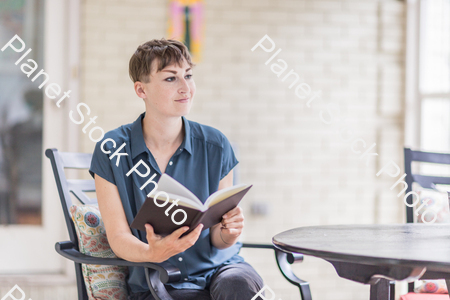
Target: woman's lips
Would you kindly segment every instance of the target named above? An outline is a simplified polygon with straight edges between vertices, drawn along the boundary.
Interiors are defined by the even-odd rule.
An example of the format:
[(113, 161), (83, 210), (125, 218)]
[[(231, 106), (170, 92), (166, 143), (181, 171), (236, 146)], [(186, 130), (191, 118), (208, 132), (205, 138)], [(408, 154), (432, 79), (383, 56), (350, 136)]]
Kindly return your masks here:
[(185, 103), (189, 102), (189, 98), (185, 98), (187, 99), (174, 100), (177, 102), (181, 103)]

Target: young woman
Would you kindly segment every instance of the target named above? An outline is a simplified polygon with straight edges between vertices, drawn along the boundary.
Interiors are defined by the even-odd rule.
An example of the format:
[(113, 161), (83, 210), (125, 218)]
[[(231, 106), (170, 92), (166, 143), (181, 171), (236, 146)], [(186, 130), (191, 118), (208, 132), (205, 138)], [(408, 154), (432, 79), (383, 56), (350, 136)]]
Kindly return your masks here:
[[(102, 141), (97, 143), (90, 170), (95, 179), (98, 201), (110, 245), (117, 256), (129, 261), (140, 262), (169, 262), (181, 269), (182, 281), (165, 286), (174, 299), (250, 300), (263, 286), (262, 280), (255, 270), (238, 255), (241, 244), (237, 241), (244, 227), (244, 218), (241, 208), (237, 207), (224, 215), (221, 222), (203, 232), (201, 223), (194, 231), (183, 237), (179, 237), (188, 229), (186, 225), (165, 238), (155, 234), (151, 225), (146, 224), (146, 234), (129, 227), (148, 194), (155, 187), (151, 183), (140, 189), (149, 178), (126, 174), (141, 160), (148, 166), (157, 183), (162, 173), (167, 173), (185, 186), (203, 201), (215, 191), (231, 186), (233, 181), (233, 168), (238, 162), (227, 138), (217, 129), (188, 120), (184, 117), (191, 109), (196, 89), (192, 73), (194, 65), (185, 44), (174, 40), (159, 39), (147, 42), (137, 48), (130, 60), (129, 71), (136, 94), (145, 102), (145, 110), (134, 123), (124, 125), (107, 133)], [(131, 290), (130, 299), (148, 300), (153, 299), (146, 282), (143, 268), (129, 268), (128, 284)], [(142, 163), (139, 170), (142, 175), (148, 171)]]

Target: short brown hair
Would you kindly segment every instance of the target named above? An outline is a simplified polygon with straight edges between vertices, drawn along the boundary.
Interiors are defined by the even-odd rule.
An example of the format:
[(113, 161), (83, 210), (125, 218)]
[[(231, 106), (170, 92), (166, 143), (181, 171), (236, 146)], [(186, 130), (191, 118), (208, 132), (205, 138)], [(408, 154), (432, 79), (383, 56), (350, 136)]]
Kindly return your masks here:
[(139, 46), (129, 61), (129, 76), (133, 82), (140, 81), (145, 83), (149, 83), (152, 63), (158, 57), (158, 61), (157, 72), (162, 70), (167, 66), (176, 63), (180, 68), (184, 58), (191, 67), (195, 66), (191, 60), (191, 56), (186, 46), (181, 42), (176, 40), (163, 38), (161, 39), (154, 39)]

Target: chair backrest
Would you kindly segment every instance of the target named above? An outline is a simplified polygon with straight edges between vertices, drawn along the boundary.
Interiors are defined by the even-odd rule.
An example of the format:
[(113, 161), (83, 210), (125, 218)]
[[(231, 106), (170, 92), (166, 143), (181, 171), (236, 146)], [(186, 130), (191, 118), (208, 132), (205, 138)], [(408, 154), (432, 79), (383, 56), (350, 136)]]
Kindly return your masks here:
[[(97, 204), (97, 199), (89, 197), (86, 192), (95, 192), (95, 182), (93, 179), (89, 180), (73, 179), (67, 179), (65, 169), (89, 169), (93, 155), (89, 153), (82, 153), (60, 152), (54, 148), (45, 150), (45, 155), (50, 159), (65, 219), (66, 224), (71, 242), (76, 246), (77, 250), (79, 250), (77, 234), (70, 213), (70, 207), (72, 206), (71, 193), (83, 204)], [(78, 300), (88, 300), (86, 289), (83, 278), (81, 264), (75, 263), (76, 276), (77, 280), (78, 296)], [(234, 172), (233, 184), (237, 184), (238, 180), (238, 171), (236, 166)], [(238, 156), (238, 145), (233, 142), (232, 146), (234, 153)]]
[[(66, 224), (71, 242), (78, 248), (78, 240), (75, 228), (69, 210), (73, 203), (70, 195), (71, 193), (83, 204), (96, 204), (97, 202), (96, 198), (89, 198), (86, 192), (95, 192), (95, 183), (93, 179), (89, 180), (73, 179), (67, 179), (65, 169), (89, 169), (92, 158), (92, 154), (78, 153), (60, 152), (56, 149), (47, 149), (45, 152), (46, 156), (50, 159), (64, 215)], [(75, 263), (79, 300), (87, 300), (88, 298), (82, 275), (81, 264)]]
[[(420, 184), (424, 188), (435, 188), (435, 184), (441, 184), (450, 185), (450, 177), (430, 176), (426, 175), (414, 174), (412, 172), (412, 162), (422, 162), (440, 164), (450, 165), (450, 154), (438, 153), (425, 152), (419, 151), (414, 151), (409, 148), (404, 148), (405, 172), (407, 176), (406, 176), (405, 180), (408, 186), (406, 192), (407, 193), (412, 191), (412, 186), (413, 182)], [(406, 206), (407, 219), (407, 223), (414, 223), (413, 211), (413, 207)], [(408, 204), (412, 204), (413, 200), (411, 196), (407, 200)]]

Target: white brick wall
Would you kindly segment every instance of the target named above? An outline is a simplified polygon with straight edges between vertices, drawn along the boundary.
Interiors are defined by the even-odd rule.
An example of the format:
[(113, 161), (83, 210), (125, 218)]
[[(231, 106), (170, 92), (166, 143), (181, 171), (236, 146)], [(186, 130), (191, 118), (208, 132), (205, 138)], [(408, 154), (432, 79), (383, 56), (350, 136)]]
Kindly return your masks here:
[[(243, 203), (246, 214), (245, 241), (269, 243), (273, 235), (293, 227), (332, 224), (403, 222), (404, 206), (394, 191), (388, 190), (395, 180), (384, 177), (378, 178), (374, 175), (386, 161), (393, 160), (402, 166), (404, 61), (404, 2), (393, 0), (378, 1), (372, 0), (288, 0), (272, 1), (251, 0), (229, 1), (212, 0), (205, 3), (205, 37), (202, 60), (194, 70), (197, 92), (189, 119), (218, 128), (232, 141), (239, 145), (240, 181), (255, 184)], [(150, 39), (163, 37), (166, 33), (167, 9), (165, 1), (138, 1), (84, 0), (82, 7), (82, 101), (87, 103), (98, 118), (97, 123), (107, 131), (133, 121), (144, 108), (142, 101), (134, 94), (132, 82), (128, 77), (128, 60), (137, 46)], [(368, 287), (339, 278), (331, 265), (317, 258), (306, 257), (304, 262), (294, 267), (300, 278), (310, 281), (314, 300), (368, 299)], [(323, 104), (332, 102), (340, 104), (342, 117), (348, 117), (348, 123), (367, 144), (377, 143), (378, 159), (371, 159), (368, 167), (350, 149), (350, 143), (343, 142), (334, 134), (338, 127), (324, 125), (317, 116)], [(282, 300), (299, 299), (298, 291), (280, 275), (271, 251), (246, 249), (241, 252)], [(284, 59), (288, 64), (288, 70), (277, 78), (264, 63), (272, 55), (259, 49), (249, 51), (265, 34), (269, 35), (282, 50), (276, 59)], [(300, 75), (300, 80), (309, 84), (313, 90), (322, 90), (323, 96), (308, 108), (294, 93), (295, 88), (289, 89), (290, 81), (279, 80), (291, 69)], [(256, 202), (270, 204), (270, 213), (266, 216), (251, 216), (249, 205)], [(95, 145), (82, 134), (82, 150), (90, 153)]]

